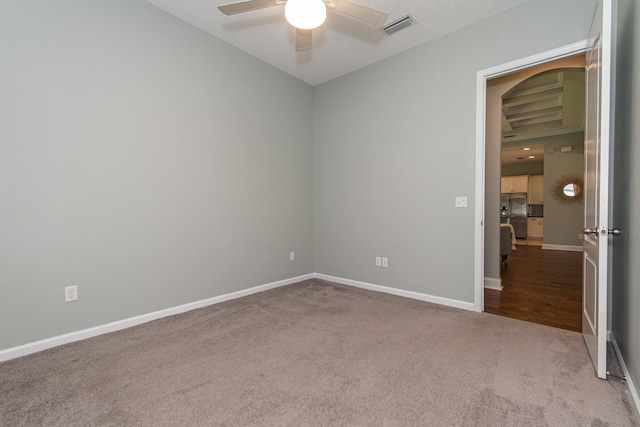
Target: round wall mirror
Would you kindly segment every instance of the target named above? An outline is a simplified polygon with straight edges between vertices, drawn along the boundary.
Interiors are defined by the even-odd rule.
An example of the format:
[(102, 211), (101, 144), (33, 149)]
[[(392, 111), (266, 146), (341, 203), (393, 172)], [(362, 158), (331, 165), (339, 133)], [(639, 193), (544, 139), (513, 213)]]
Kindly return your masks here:
[(583, 198), (583, 178), (579, 175), (572, 175), (568, 176), (563, 176), (557, 180), (555, 184), (551, 188), (553, 197), (560, 202), (569, 204), (580, 202)]
[(570, 184), (566, 184), (563, 188), (563, 192), (566, 197), (575, 197), (579, 194), (580, 194), (581, 190), (580, 186), (576, 183), (568, 183)]

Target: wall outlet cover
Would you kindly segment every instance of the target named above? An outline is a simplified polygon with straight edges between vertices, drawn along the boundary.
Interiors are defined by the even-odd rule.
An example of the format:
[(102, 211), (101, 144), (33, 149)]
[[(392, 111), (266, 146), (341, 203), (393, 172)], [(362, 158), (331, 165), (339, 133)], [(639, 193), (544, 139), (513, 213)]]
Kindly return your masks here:
[(67, 286), (69, 287), (65, 287), (65, 302), (77, 301), (78, 297), (78, 287), (76, 286)]

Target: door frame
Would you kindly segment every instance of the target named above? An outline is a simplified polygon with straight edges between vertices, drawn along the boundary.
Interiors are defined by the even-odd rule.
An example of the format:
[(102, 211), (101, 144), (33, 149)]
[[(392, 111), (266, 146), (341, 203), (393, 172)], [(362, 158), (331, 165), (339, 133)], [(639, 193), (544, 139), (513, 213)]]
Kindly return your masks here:
[(572, 56), (585, 53), (588, 45), (588, 39), (546, 51), (489, 68), (478, 71), (476, 81), (476, 152), (475, 201), (474, 250), (474, 310), (478, 312), (484, 312), (484, 264), (485, 260), (484, 247), (485, 188), (486, 110), (486, 89), (488, 80), (546, 63)]

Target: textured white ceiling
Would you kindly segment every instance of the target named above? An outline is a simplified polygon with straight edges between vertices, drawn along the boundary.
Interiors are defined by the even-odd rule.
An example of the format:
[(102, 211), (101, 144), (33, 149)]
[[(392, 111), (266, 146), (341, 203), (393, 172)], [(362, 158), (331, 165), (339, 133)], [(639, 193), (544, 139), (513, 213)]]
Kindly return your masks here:
[(388, 23), (409, 13), (417, 23), (388, 37), (378, 29), (328, 9), (326, 22), (313, 32), (313, 48), (309, 51), (295, 53), (295, 29), (288, 24), (284, 17), (284, 6), (278, 6), (230, 16), (224, 15), (217, 10), (218, 5), (230, 3), (234, 0), (145, 0), (168, 12), (260, 59), (314, 86), (318, 85), (401, 52), (522, 4), (531, 0), (353, 0), (366, 5), (389, 13)]

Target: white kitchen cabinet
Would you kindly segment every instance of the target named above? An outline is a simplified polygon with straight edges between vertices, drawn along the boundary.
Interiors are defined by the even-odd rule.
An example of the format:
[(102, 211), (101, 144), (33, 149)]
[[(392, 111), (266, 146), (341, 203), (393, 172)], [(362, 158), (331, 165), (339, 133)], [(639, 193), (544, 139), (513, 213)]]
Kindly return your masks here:
[(543, 239), (543, 218), (539, 218), (535, 217), (533, 218), (529, 217), (527, 220), (527, 239)]
[(528, 193), (528, 184), (529, 176), (525, 175), (520, 176), (509, 176), (501, 178), (501, 193)]
[(535, 175), (529, 176), (528, 185), (528, 204), (544, 204), (544, 179), (543, 175)]

